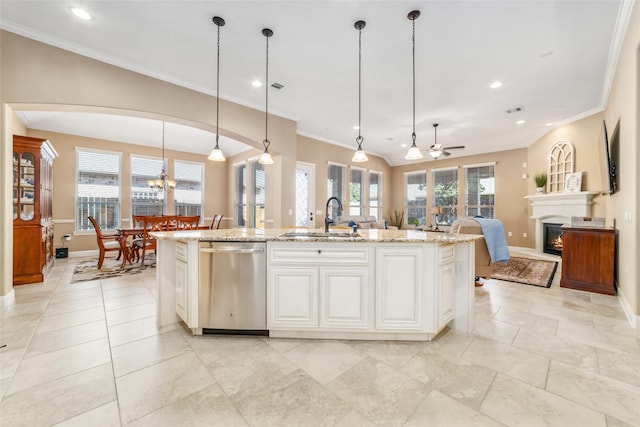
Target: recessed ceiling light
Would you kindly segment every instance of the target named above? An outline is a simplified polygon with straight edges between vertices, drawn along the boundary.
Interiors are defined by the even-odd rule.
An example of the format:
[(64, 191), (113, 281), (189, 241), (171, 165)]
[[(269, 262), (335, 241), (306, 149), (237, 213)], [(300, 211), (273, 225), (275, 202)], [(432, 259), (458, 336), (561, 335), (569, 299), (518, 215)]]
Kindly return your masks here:
[(490, 88), (495, 89), (500, 88), (503, 84), (503, 83), (499, 81), (494, 81), (490, 86)]
[(549, 127), (553, 125), (553, 122), (548, 122), (550, 123), (546, 123), (546, 126)]
[(74, 7), (70, 9), (73, 14), (77, 17), (84, 20), (92, 20), (92, 16), (86, 11), (83, 9), (75, 7)]
[(515, 122), (517, 123), (516, 124), (520, 125), (526, 123), (526, 121), (524, 120), (519, 120)]
[(254, 80), (253, 82), (252, 80), (252, 86), (255, 87), (260, 87), (262, 86), (262, 82), (258, 80)]
[(357, 125), (354, 125), (353, 128), (354, 130), (358, 130), (361, 128)]
[(408, 145), (409, 144), (403, 143), (399, 146), (402, 148), (406, 148)]

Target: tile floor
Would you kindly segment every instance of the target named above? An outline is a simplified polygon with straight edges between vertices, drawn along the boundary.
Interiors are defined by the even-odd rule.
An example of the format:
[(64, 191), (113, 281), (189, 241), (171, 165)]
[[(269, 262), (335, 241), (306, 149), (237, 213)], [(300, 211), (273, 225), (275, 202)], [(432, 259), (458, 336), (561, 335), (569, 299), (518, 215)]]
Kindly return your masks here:
[(79, 258), (58, 260), (45, 283), (16, 287), (16, 304), (1, 310), (0, 343), (7, 345), (0, 352), (0, 425), (5, 426), (317, 426), (616, 426), (640, 425), (640, 332), (629, 327), (616, 298), (559, 288), (559, 270), (550, 289), (490, 280), (476, 291), (476, 331), (469, 336), (448, 330), (431, 343), (271, 339), (248, 337), (191, 337), (179, 323), (159, 330), (155, 325), (155, 276), (152, 268), (136, 276), (70, 284), (73, 269)]

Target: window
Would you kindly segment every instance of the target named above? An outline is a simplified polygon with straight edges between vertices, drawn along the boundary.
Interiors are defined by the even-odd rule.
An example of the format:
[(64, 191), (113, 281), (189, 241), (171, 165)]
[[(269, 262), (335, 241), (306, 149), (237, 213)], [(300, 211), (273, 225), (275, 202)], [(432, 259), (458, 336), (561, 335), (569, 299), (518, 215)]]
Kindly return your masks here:
[(405, 173), (405, 200), (406, 224), (422, 225), (426, 224), (427, 189), (426, 186), (426, 172), (412, 172), (408, 173)]
[(265, 224), (265, 204), (266, 182), (266, 177), (264, 167), (265, 166), (257, 162), (250, 162), (252, 173), (252, 189), (251, 193), (252, 197), (253, 213), (251, 226), (255, 228), (264, 228)]
[(154, 216), (163, 215), (166, 211), (166, 200), (164, 191), (152, 190), (149, 186), (148, 181), (159, 177), (164, 166), (164, 162), (162, 159), (137, 156), (131, 155), (131, 215)]
[(102, 229), (117, 229), (120, 224), (120, 192), (121, 154), (111, 152), (83, 149), (76, 149), (76, 230), (81, 231), (94, 229), (87, 217), (93, 215)]
[(382, 208), (381, 204), (382, 198), (382, 172), (369, 171), (369, 190), (368, 211), (368, 215), (375, 216), (377, 220), (382, 220)]
[(488, 218), (494, 218), (495, 192), (495, 187), (494, 164), (489, 165), (471, 166), (465, 168), (465, 180), (466, 184), (465, 199), (465, 214), (468, 216), (475, 216), (479, 215)]
[[(345, 166), (336, 164), (329, 164), (328, 169), (328, 173), (327, 190), (328, 198), (333, 197), (337, 197), (342, 203), (345, 175)], [(338, 210), (337, 203), (332, 203), (330, 206), (331, 211), (328, 213), (332, 219), (338, 216)]]
[(203, 219), (203, 185), (204, 165), (200, 163), (185, 162), (175, 160), (174, 165), (176, 187), (174, 190), (174, 210), (177, 215), (190, 216), (200, 215), (201, 224)]
[(438, 225), (450, 226), (457, 217), (458, 191), (458, 172), (457, 168), (448, 168), (446, 169), (437, 169), (432, 171), (433, 187), (433, 206), (438, 206), (442, 208), (442, 213), (438, 217)]
[(234, 166), (235, 186), (236, 225), (240, 227), (245, 227), (264, 228), (265, 212), (266, 177), (263, 165), (254, 160), (239, 164)]
[(365, 170), (351, 167), (350, 170), (349, 197), (349, 215), (364, 215), (364, 199), (365, 195), (364, 188), (364, 171)]
[(235, 188), (236, 222), (235, 222), (238, 227), (246, 227), (247, 215), (247, 208), (246, 175), (247, 165), (243, 163), (234, 166)]

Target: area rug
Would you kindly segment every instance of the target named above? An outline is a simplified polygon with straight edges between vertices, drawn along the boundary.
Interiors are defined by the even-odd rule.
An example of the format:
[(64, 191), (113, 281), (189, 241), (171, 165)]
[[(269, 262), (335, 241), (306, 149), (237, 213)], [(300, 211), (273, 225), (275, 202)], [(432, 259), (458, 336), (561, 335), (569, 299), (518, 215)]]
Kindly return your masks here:
[(97, 269), (98, 258), (83, 261), (77, 264), (75, 268), (71, 279), (71, 283), (126, 276), (139, 274), (147, 268), (155, 268), (155, 257), (151, 254), (147, 254), (145, 258), (145, 264), (142, 268), (139, 263), (126, 264), (124, 269), (121, 269), (121, 261), (114, 258), (105, 258), (101, 270)]
[(499, 262), (493, 264), (493, 270), (491, 278), (525, 284), (543, 287), (550, 287), (555, 273), (558, 266), (558, 262), (552, 261), (529, 259), (517, 257), (511, 257), (506, 265)]

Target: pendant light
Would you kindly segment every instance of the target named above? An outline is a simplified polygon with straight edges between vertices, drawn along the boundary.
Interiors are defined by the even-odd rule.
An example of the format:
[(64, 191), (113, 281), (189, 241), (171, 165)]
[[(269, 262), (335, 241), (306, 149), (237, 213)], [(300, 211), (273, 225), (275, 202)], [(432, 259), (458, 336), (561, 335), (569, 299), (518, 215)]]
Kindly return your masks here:
[(420, 150), (416, 144), (415, 121), (415, 52), (415, 20), (420, 16), (420, 12), (416, 10), (409, 12), (407, 18), (412, 21), (412, 44), (413, 46), (412, 51), (413, 73), (413, 127), (411, 136), (412, 138), (412, 144), (405, 157), (405, 159), (410, 160), (415, 160), (422, 159), (423, 156)]
[(217, 70), (216, 93), (216, 143), (214, 148), (208, 157), (209, 160), (221, 162), (226, 160), (222, 151), (219, 147), (219, 100), (220, 98), (219, 93), (220, 71), (220, 27), (225, 25), (225, 22), (223, 18), (216, 16), (212, 18), (213, 22), (217, 25)]
[(264, 150), (258, 161), (261, 164), (273, 164), (274, 161), (269, 152), (270, 141), (268, 139), (268, 94), (269, 90), (268, 67), (268, 42), (269, 38), (273, 35), (273, 30), (266, 28), (262, 30), (262, 32), (266, 39), (266, 66), (265, 89), (265, 139), (263, 140)]
[(359, 40), (358, 47), (358, 136), (356, 139), (357, 145), (357, 149), (354, 154), (352, 160), (354, 162), (364, 162), (368, 160), (367, 156), (362, 148), (363, 138), (361, 135), (361, 31), (366, 25), (366, 21), (359, 20), (354, 23), (354, 27), (357, 29), (359, 34), (358, 39)]
[(165, 165), (165, 156), (164, 152), (165, 138), (165, 123), (163, 120), (162, 125), (162, 158), (163, 166), (160, 174), (158, 178), (153, 180), (148, 180), (147, 182), (149, 186), (152, 191), (157, 192), (163, 191), (169, 193), (177, 186), (176, 181), (169, 179), (169, 177), (165, 170), (164, 163)]

